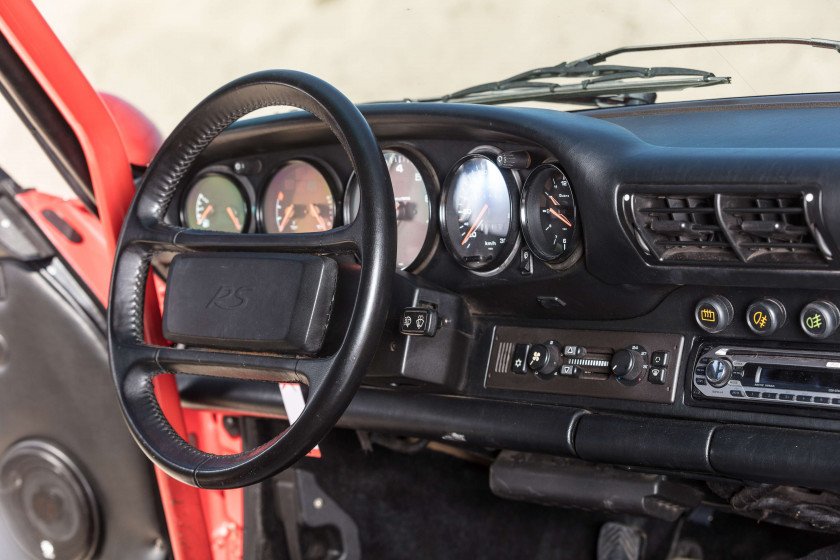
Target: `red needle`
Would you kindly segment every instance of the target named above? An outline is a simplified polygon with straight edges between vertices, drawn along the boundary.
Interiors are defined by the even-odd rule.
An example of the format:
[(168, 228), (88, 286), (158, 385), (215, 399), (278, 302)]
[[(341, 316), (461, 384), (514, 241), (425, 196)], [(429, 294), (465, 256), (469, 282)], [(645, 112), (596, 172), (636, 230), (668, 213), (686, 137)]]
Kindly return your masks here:
[(205, 209), (201, 215), (198, 220), (199, 223), (203, 221), (209, 214), (213, 209), (213, 205), (208, 205)]
[(554, 197), (549, 195), (549, 199), (551, 200), (554, 205), (559, 206), (559, 203), (553, 198)]
[(321, 228), (324, 232), (327, 228), (325, 223), (319, 212), (318, 208), (314, 203), (310, 203), (310, 208), (312, 212), (315, 216)]
[(243, 228), (242, 227), (238, 219), (234, 213), (231, 207), (228, 206), (226, 209), (229, 216), (234, 225), (237, 230), (241, 230)]
[(551, 213), (556, 217), (565, 223), (570, 227), (572, 227), (572, 223), (562, 214), (559, 213), (552, 208), (550, 208), (549, 211)]
[(289, 220), (292, 216), (294, 209), (294, 205), (290, 204), (286, 209), (282, 220), (278, 228), (279, 232), (283, 232)]
[(485, 204), (480, 212), (469, 230), (462, 240), (461, 245), (463, 246), (467, 241), (480, 223), (489, 206)]

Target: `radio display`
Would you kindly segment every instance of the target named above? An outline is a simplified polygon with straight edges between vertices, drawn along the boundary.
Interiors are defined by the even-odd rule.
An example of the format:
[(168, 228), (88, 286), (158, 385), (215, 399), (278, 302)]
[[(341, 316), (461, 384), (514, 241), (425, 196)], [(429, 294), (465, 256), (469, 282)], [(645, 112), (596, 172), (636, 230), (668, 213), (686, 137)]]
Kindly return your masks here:
[(795, 369), (769, 368), (761, 366), (759, 370), (758, 382), (767, 385), (794, 389), (815, 391), (840, 389), (840, 380), (835, 372), (818, 369), (799, 368)]

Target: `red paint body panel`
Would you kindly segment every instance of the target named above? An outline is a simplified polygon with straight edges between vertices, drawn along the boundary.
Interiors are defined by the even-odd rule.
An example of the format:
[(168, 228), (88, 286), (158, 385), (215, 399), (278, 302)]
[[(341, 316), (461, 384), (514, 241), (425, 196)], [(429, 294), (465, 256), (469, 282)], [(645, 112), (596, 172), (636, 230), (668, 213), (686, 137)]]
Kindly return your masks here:
[(130, 163), (139, 167), (147, 167), (154, 157), (162, 143), (162, 137), (156, 126), (142, 113), (135, 107), (126, 101), (116, 96), (100, 92), (100, 96), (111, 113), (116, 123), (124, 145), (127, 157)]
[[(100, 221), (88, 211), (79, 200), (66, 200), (33, 190), (29, 190), (16, 196), (17, 200), (66, 261), (104, 306), (107, 306), (110, 280), (113, 260), (109, 259), (107, 245)], [(81, 242), (75, 243), (63, 234), (42, 215), (45, 210), (53, 211), (76, 231), (82, 238)]]

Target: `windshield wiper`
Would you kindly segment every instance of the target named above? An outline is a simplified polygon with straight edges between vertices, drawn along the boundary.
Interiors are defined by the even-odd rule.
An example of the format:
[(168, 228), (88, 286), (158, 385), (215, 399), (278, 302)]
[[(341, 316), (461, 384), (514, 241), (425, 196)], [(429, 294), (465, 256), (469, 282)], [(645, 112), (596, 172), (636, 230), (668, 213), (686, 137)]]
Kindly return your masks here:
[[(623, 47), (596, 54), (571, 62), (565, 62), (552, 66), (532, 69), (500, 81), (481, 84), (439, 97), (403, 100), (407, 102), (427, 102), (499, 104), (521, 101), (550, 101), (595, 106), (641, 104), (654, 103), (657, 92), (670, 91), (732, 83), (730, 77), (719, 77), (708, 71), (675, 67), (642, 67), (602, 64), (607, 59), (623, 53), (691, 48), (763, 44), (790, 44), (832, 49), (840, 53), (840, 41), (822, 39), (762, 38), (676, 43)], [(558, 78), (586, 78), (581, 81), (567, 84), (538, 81)]]

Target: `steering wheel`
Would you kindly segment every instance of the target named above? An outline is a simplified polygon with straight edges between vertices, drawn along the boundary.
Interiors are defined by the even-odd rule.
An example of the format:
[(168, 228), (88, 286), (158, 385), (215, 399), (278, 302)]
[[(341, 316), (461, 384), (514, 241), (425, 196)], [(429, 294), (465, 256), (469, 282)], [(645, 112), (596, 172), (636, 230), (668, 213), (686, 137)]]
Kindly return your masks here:
[[(393, 193), (384, 161), (372, 131), (358, 109), (332, 85), (304, 73), (277, 70), (255, 73), (233, 81), (209, 96), (187, 115), (164, 143), (146, 173), (126, 217), (118, 243), (110, 294), (108, 335), (111, 370), (124, 416), (135, 440), (154, 463), (177, 480), (200, 488), (223, 489), (241, 487), (266, 479), (292, 465), (316, 445), (334, 425), (349, 404), (374, 355), (385, 322), (396, 255), (396, 222)], [(353, 223), (332, 230), (297, 234), (239, 234), (189, 230), (167, 223), (164, 218), (177, 190), (206, 146), (234, 121), (255, 110), (270, 106), (292, 106), (309, 112), (330, 127), (347, 154), (362, 186), (360, 210)], [(346, 331), (329, 355), (320, 355), (318, 342), (299, 351), (287, 346), (250, 348), (240, 340), (234, 352), (224, 341), (184, 347), (157, 346), (144, 342), (143, 310), (152, 257), (164, 252), (202, 262), (202, 282), (211, 286), (216, 274), (250, 274), (252, 266), (270, 263), (278, 280), (294, 276), (295, 269), (286, 274), (283, 267), (315, 263), (323, 278), (337, 269), (331, 256), (356, 253), (361, 266), (359, 285)], [(261, 381), (307, 383), (309, 396), (301, 416), (288, 429), (260, 447), (239, 454), (219, 456), (202, 452), (180, 437), (165, 419), (154, 393), (153, 378), (160, 373), (181, 373)], [(326, 328), (334, 297), (328, 281), (324, 283), (313, 308), (323, 316), (302, 318)], [(272, 296), (274, 278), (256, 278), (243, 301), (264, 301)], [(264, 309), (255, 308), (255, 324), (270, 325), (277, 319)], [(197, 311), (192, 320), (199, 331), (207, 326)], [(168, 289), (172, 288), (175, 272), (174, 259), (169, 274)], [(177, 303), (167, 295), (167, 309)], [(308, 286), (297, 285), (304, 293)]]

